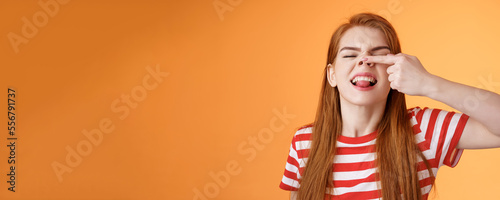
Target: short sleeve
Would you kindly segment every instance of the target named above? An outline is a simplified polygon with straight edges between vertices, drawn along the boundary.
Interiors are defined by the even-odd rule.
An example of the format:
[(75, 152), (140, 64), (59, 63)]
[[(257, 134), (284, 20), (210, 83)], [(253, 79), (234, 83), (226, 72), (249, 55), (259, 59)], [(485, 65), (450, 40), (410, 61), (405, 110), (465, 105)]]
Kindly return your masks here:
[(288, 156), (286, 161), (284, 173), (283, 177), (279, 186), (281, 189), (291, 191), (297, 191), (300, 185), (299, 181), (301, 177), (301, 171), (305, 165), (303, 160), (307, 159), (302, 156), (306, 155), (307, 157), (307, 152), (310, 146), (310, 137), (312, 129), (311, 126), (306, 126), (299, 129), (295, 134), (292, 140), (290, 147)]
[(420, 137), (419, 145), (424, 155), (429, 162), (433, 163), (435, 167), (440, 167), (444, 165), (451, 167), (455, 167), (457, 164), (463, 152), (463, 149), (456, 149), (457, 146), (469, 117), (465, 114), (445, 111), (438, 109), (423, 108), (415, 107), (417, 108), (410, 109), (412, 126), (417, 135), (417, 141)]

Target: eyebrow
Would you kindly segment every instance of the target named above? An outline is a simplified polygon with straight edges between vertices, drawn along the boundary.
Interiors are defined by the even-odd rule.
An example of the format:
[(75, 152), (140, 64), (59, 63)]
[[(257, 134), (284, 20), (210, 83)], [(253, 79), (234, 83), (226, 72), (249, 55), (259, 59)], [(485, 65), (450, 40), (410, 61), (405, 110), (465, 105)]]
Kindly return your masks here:
[[(391, 49), (387, 46), (377, 46), (379, 47), (375, 47), (370, 50), (370, 52), (377, 51), (377, 50), (386, 49), (390, 51)], [(341, 48), (339, 52), (343, 50), (348, 50), (361, 51), (361, 49), (357, 47), (350, 47), (349, 46)]]

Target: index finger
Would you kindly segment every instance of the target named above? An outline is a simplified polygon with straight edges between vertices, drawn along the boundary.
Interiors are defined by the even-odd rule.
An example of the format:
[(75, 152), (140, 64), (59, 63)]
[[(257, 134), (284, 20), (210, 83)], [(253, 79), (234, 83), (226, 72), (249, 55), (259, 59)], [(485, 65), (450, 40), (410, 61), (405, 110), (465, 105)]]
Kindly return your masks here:
[(372, 63), (392, 64), (395, 64), (397, 60), (395, 56), (391, 55), (387, 55), (385, 56), (368, 56), (364, 58), (365, 62)]

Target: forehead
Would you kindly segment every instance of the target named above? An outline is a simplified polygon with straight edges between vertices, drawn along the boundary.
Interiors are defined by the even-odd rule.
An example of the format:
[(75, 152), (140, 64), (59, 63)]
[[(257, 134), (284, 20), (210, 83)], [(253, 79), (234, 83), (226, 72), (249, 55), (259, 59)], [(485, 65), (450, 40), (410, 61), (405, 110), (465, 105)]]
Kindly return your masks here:
[(339, 49), (346, 46), (357, 47), (362, 49), (367, 48), (378, 46), (388, 46), (384, 35), (382, 31), (378, 29), (369, 27), (359, 26), (351, 28), (345, 32), (340, 40), (339, 45)]

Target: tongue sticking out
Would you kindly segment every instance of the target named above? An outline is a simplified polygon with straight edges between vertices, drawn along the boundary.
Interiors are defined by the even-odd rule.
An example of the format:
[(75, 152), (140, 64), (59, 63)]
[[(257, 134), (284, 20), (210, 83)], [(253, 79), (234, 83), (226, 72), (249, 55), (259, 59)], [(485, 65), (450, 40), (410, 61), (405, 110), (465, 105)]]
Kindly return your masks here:
[(369, 81), (359, 80), (358, 82), (357, 80), (356, 86), (363, 87), (369, 87), (370, 86), (370, 82)]

